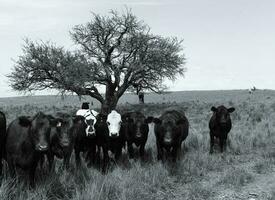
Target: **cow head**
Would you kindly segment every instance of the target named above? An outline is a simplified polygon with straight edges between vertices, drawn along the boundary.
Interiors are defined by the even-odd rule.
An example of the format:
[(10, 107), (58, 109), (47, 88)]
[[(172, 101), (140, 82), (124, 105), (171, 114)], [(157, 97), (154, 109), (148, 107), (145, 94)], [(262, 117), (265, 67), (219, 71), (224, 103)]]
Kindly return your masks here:
[(155, 124), (155, 130), (162, 139), (162, 142), (167, 145), (171, 145), (174, 141), (177, 134), (177, 132), (180, 126), (185, 122), (183, 119), (175, 120), (168, 118), (164, 119), (154, 118), (153, 121)]
[(148, 118), (146, 119), (144, 115), (140, 113), (141, 114), (135, 115), (133, 119), (133, 123), (132, 127), (133, 127), (134, 138), (139, 139), (139, 138), (143, 138), (145, 134), (148, 134), (149, 130), (149, 128), (148, 123), (152, 122)]
[(73, 134), (74, 137), (79, 134), (83, 135), (87, 135), (86, 134), (87, 125), (85, 121), (85, 117), (79, 115), (75, 115), (77, 116), (74, 116), (73, 120), (73, 124), (72, 128)]
[(116, 111), (114, 110), (112, 110), (111, 113), (109, 113), (107, 117), (107, 122), (106, 120), (107, 124), (110, 138), (111, 137), (119, 137), (122, 121), (121, 115)]
[(96, 117), (98, 113), (94, 111), (95, 112), (91, 111), (90, 114), (91, 115), (86, 116), (85, 119), (86, 125), (87, 123), (86, 134), (88, 136), (95, 137), (96, 135), (95, 129), (95, 125), (97, 121)]
[(30, 122), (30, 131), (33, 143), (34, 143), (35, 149), (37, 151), (43, 152), (47, 151), (49, 147), (49, 143), (50, 131), (51, 125), (50, 125), (52, 118), (45, 114), (41, 112), (37, 113)]
[(64, 117), (56, 118), (51, 122), (52, 130), (51, 128), (52, 133), (57, 135), (58, 140), (59, 144), (62, 148), (66, 148), (70, 146), (72, 141), (71, 128), (73, 124), (71, 117), (67, 116), (68, 117), (62, 116)]
[(216, 121), (220, 124), (222, 125), (226, 125), (226, 124), (230, 119), (230, 113), (234, 112), (235, 110), (235, 108), (233, 107), (227, 109), (226, 107), (222, 105), (222, 106), (217, 107), (217, 108), (213, 106), (212, 108), (211, 106), (211, 111), (213, 111), (216, 117)]
[(82, 110), (84, 109), (77, 111), (77, 115), (80, 115), (84, 117), (85, 118), (85, 122), (87, 126), (86, 129), (86, 136), (95, 137), (96, 135), (95, 129), (95, 125), (97, 120), (96, 117), (99, 114), (96, 111), (92, 110)]

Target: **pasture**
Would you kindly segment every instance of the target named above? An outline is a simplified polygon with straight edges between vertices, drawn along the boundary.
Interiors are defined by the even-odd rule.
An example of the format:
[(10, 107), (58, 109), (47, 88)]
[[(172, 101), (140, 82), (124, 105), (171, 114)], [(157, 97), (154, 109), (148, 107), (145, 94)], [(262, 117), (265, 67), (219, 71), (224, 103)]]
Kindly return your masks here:
[[(35, 190), (27, 188), (22, 182), (18, 183), (5, 173), (0, 188), (0, 199), (23, 200), (52, 199), (73, 199), (77, 200), (96, 199), (121, 199), (125, 200), (132, 199), (142, 200), (161, 199), (183, 199), (194, 200), (207, 199), (211, 200), (220, 199), (275, 199), (275, 91), (266, 90), (258, 90), (251, 95), (246, 90), (237, 90), (233, 91), (196, 91), (174, 92), (161, 95), (153, 94), (145, 94), (145, 105), (139, 105), (137, 95), (125, 94), (121, 99), (118, 106), (120, 112), (136, 110), (140, 110), (147, 116), (159, 116), (164, 110), (175, 109), (184, 111), (190, 123), (189, 135), (184, 143), (183, 151), (181, 159), (176, 165), (158, 162), (156, 158), (156, 148), (154, 134), (151, 129), (146, 146), (146, 161), (130, 160), (124, 154), (120, 163), (113, 163), (113, 166), (106, 175), (101, 174), (99, 170), (82, 165), (81, 169), (75, 169), (74, 155), (71, 160), (71, 169), (67, 171), (61, 170), (61, 162), (57, 161), (55, 167), (55, 173), (49, 174), (43, 167), (37, 170), (36, 178), (38, 182)], [(63, 111), (73, 114), (82, 104), (76, 96), (67, 96), (63, 100), (59, 97), (49, 96), (32, 97), (4, 98), (0, 99), (0, 109), (6, 113), (8, 122), (20, 115), (31, 115), (40, 110), (49, 114)], [(226, 153), (220, 154), (218, 147), (211, 156), (209, 152), (209, 135), (208, 122), (212, 114), (210, 110), (211, 106), (217, 106), (223, 104), (228, 107), (234, 106), (236, 110), (231, 116), (233, 126), (228, 139), (228, 147)], [(98, 109), (99, 105), (96, 101), (92, 107)]]

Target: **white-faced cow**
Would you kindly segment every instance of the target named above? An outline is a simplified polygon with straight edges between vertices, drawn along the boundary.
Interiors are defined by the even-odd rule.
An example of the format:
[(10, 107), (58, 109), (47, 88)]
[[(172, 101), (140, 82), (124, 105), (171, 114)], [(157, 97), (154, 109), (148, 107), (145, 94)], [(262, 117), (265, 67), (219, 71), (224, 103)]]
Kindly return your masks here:
[(107, 165), (109, 161), (109, 158), (108, 151), (110, 151), (115, 154), (115, 158), (117, 161), (120, 157), (122, 152), (122, 149), (125, 145), (125, 136), (124, 129), (121, 116), (117, 111), (113, 110), (107, 115), (107, 116), (103, 114), (99, 114), (97, 118), (97, 121), (95, 125), (96, 133), (98, 140), (96, 141), (100, 151), (102, 148), (103, 154), (103, 163), (102, 172), (106, 172)]
[(234, 112), (235, 108), (232, 107), (227, 109), (225, 106), (222, 105), (218, 107), (213, 107), (212, 106), (211, 111), (213, 111), (213, 114), (209, 122), (210, 136), (210, 153), (213, 153), (213, 149), (215, 140), (215, 138), (218, 138), (219, 140), (221, 151), (222, 153), (226, 147), (226, 142), (229, 131), (230, 132), (232, 125), (230, 115), (230, 113)]
[(189, 124), (188, 120), (184, 114), (179, 112), (175, 110), (170, 110), (172, 111), (167, 111), (162, 114), (159, 118), (155, 118), (154, 120), (155, 126), (155, 133), (157, 146), (158, 154), (157, 156), (158, 160), (164, 160), (164, 149), (166, 152), (168, 157), (172, 157), (172, 160), (175, 161), (178, 157), (178, 153), (179, 153), (181, 149), (181, 145), (188, 135), (189, 128)]

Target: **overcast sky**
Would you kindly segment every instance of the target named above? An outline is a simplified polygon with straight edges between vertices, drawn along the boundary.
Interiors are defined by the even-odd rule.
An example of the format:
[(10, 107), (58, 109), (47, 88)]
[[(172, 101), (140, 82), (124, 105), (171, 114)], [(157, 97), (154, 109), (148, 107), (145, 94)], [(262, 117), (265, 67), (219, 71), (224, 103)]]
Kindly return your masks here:
[(168, 36), (175, 36), (184, 40), (183, 44), (187, 62), (187, 71), (184, 78), (179, 78), (173, 83), (168, 83), (171, 90), (197, 90), (232, 89), (246, 89), (254, 85), (258, 88), (275, 89), (275, 1), (269, 0), (164, 0), (76, 0), (0, 0), (0, 97), (19, 95), (12, 91), (5, 76), (10, 72), (14, 64), (13, 59), (17, 60), (18, 56), (22, 54), (23, 39), (27, 37), (33, 40), (51, 41), (57, 44), (73, 49), (73, 44), (68, 33), (74, 25), (85, 23), (91, 19), (91, 12), (106, 14), (112, 9), (123, 10), (126, 6), (132, 9), (133, 13), (146, 22), (151, 28), (152, 33)]

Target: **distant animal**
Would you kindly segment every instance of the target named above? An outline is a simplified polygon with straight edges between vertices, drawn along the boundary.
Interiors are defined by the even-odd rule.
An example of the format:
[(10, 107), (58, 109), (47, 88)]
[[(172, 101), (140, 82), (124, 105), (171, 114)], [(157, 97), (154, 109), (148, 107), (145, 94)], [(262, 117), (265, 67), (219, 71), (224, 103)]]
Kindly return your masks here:
[(76, 164), (79, 165), (81, 161), (80, 155), (80, 151), (87, 154), (86, 159), (88, 162), (88, 166), (92, 166), (92, 164), (95, 164), (96, 158), (96, 149), (97, 137), (95, 129), (95, 125), (97, 121), (96, 115), (97, 117), (98, 113), (96, 111), (92, 110), (91, 110), (82, 109), (77, 111), (76, 116), (80, 116), (75, 119), (77, 123), (74, 125), (79, 127), (76, 131), (75, 143), (74, 146), (76, 157)]
[(6, 132), (6, 118), (4, 113), (2, 112), (0, 112), (0, 175), (2, 175), (2, 169), (3, 167), (2, 160), (5, 156), (5, 148)]
[(124, 113), (122, 116), (122, 120), (125, 125), (125, 138), (127, 143), (127, 147), (130, 159), (134, 157), (134, 151), (133, 145), (134, 143), (137, 148), (139, 148), (139, 154), (142, 158), (144, 156), (144, 152), (145, 146), (148, 136), (149, 128), (148, 123), (150, 123), (153, 119), (152, 117), (146, 119), (146, 118), (142, 113), (137, 111), (138, 112), (132, 112)]
[(50, 134), (51, 126), (51, 118), (43, 113), (39, 112), (32, 118), (25, 117), (23, 116), (16, 119), (9, 124), (7, 131), (7, 135), (5, 149), (6, 147), (6, 157), (9, 169), (12, 176), (15, 176), (17, 167), (22, 169), (28, 171), (30, 184), (32, 186), (34, 186), (35, 172), (38, 162), (44, 155), (48, 151), (49, 147)]
[(89, 109), (89, 102), (83, 102), (81, 108), (82, 109)]
[(115, 155), (115, 159), (118, 160), (122, 154), (122, 150), (125, 145), (125, 136), (124, 129), (125, 131), (124, 124), (122, 123), (122, 119), (121, 116), (117, 111), (113, 110), (107, 115), (105, 115), (100, 113), (97, 117), (97, 121), (95, 125), (95, 127), (97, 138), (97, 143), (99, 151), (99, 154), (103, 150), (103, 162), (102, 171), (106, 173), (107, 166), (109, 162), (109, 157), (108, 152), (110, 151)]
[(164, 112), (159, 118), (154, 118), (155, 127), (155, 131), (157, 150), (157, 156), (158, 160), (164, 160), (164, 151), (166, 151), (166, 155), (170, 158), (175, 162), (179, 157), (179, 153), (181, 149), (181, 145), (183, 141), (187, 138), (189, 130), (189, 124), (188, 120), (184, 114), (178, 111), (174, 110)]
[(249, 94), (253, 94), (256, 90), (256, 87), (254, 85), (253, 87), (248, 89), (249, 93)]
[(62, 114), (61, 116), (55, 118), (52, 122), (51, 130), (50, 135), (50, 148), (48, 153), (47, 154), (48, 159), (50, 167), (50, 169), (52, 169), (52, 165), (55, 157), (60, 158), (58, 159), (63, 159), (63, 166), (66, 168), (70, 167), (69, 166), (70, 160), (74, 145), (75, 135), (76, 134), (73, 128), (73, 120), (70, 116), (66, 114)]
[(143, 92), (139, 92), (138, 94), (139, 102), (140, 104), (144, 104), (144, 93)]
[(215, 138), (218, 138), (219, 140), (220, 148), (222, 153), (226, 148), (226, 142), (229, 131), (230, 132), (232, 125), (230, 114), (231, 113), (235, 111), (235, 108), (233, 107), (227, 109), (225, 106), (222, 105), (218, 107), (217, 108), (213, 106), (211, 109), (212, 112), (213, 110), (213, 114), (209, 122), (210, 136), (210, 153), (213, 153), (213, 150)]

